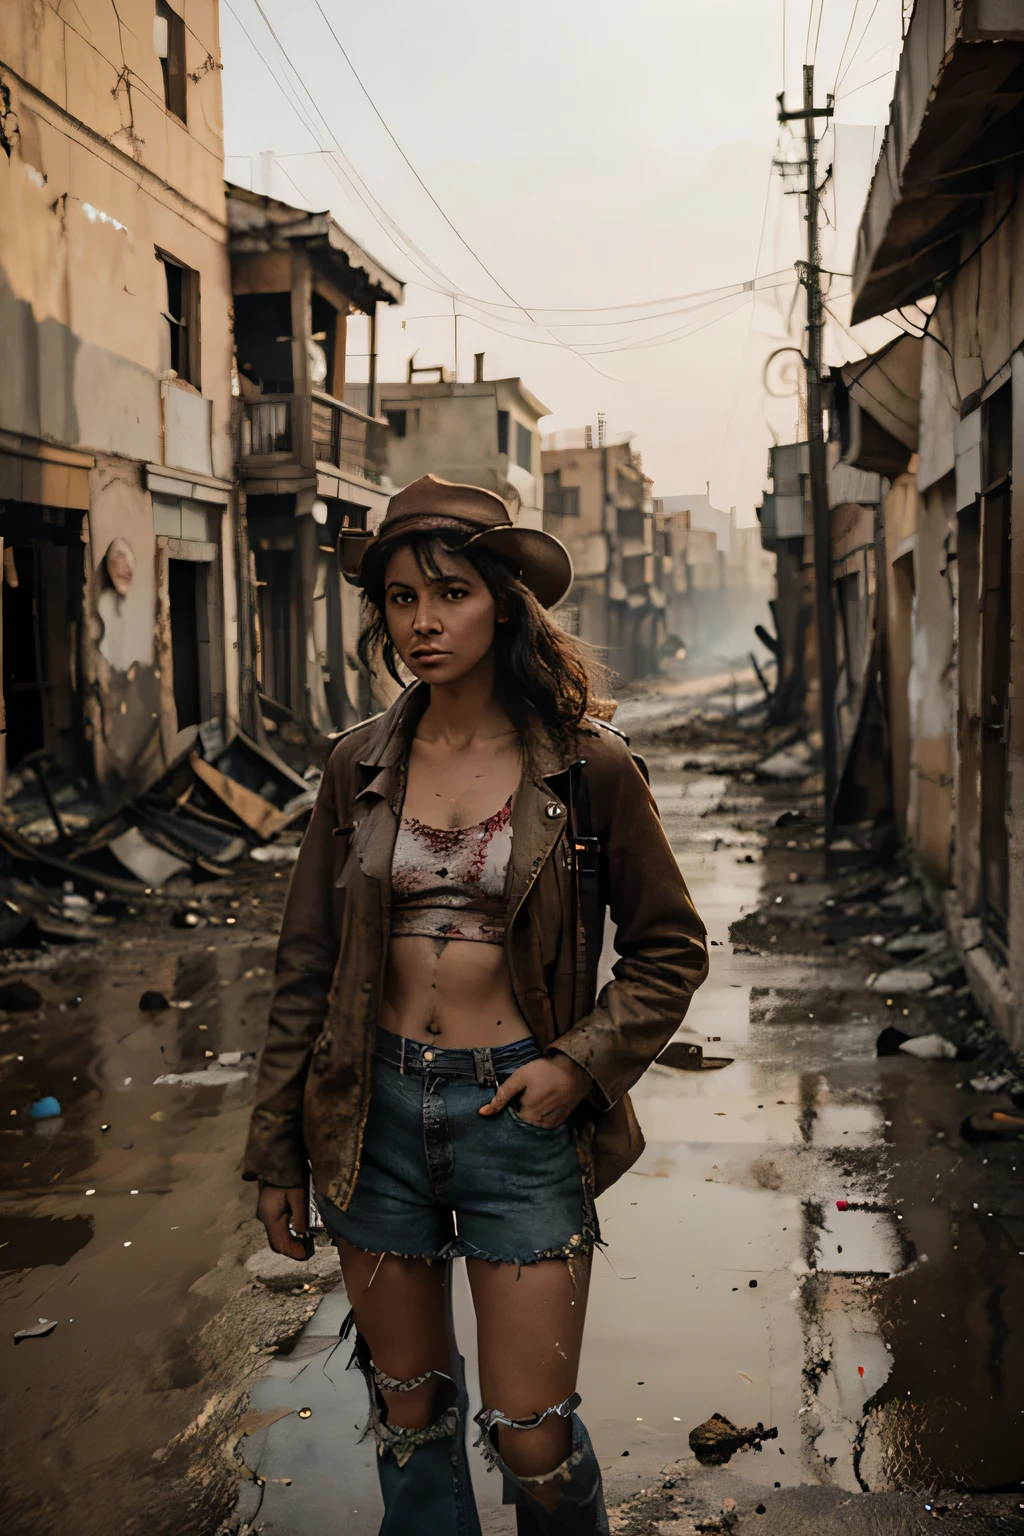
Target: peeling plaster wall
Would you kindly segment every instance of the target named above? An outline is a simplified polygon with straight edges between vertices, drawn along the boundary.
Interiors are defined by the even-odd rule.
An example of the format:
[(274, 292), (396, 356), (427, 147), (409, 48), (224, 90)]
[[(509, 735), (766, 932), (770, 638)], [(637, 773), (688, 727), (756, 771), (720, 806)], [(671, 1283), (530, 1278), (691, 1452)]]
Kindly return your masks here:
[[(10, 94), (7, 134), (10, 154), (0, 154), (0, 322), (5, 340), (5, 367), (0, 378), (0, 427), (53, 442), (157, 462), (161, 461), (159, 370), (166, 369), (163, 270), (154, 253), (157, 246), (200, 273), (203, 393), (213, 402), (213, 473), (230, 479), (231, 296), (222, 169), (220, 77), (214, 61), (219, 51), (216, 0), (189, 0), (186, 68), (199, 77), (189, 82), (188, 127), (164, 111), (160, 62), (152, 45), (152, 0), (126, 0), (118, 6), (122, 26), (108, 0), (79, 0), (71, 29), (51, 6), (0, 5), (0, 82)], [(110, 61), (123, 59), (133, 74), (125, 80)]]
[[(144, 488), (139, 467), (111, 457), (99, 457), (90, 477), (90, 543), (82, 669), (87, 682), (86, 711), (87, 733), (92, 741), (98, 781), (111, 796), (151, 781), (164, 767), (159, 731), (160, 673), (155, 664), (154, 637), (157, 605), (156, 554), (151, 498)], [(134, 575), (128, 592), (122, 597), (113, 588), (104, 565), (107, 549), (115, 536), (127, 540), (135, 557)]]

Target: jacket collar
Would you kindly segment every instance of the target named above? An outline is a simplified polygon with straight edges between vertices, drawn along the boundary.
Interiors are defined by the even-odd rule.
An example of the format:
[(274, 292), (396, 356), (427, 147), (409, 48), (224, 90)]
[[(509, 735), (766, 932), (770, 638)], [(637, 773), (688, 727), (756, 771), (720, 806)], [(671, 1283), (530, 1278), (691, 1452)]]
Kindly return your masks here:
[[(388, 709), (374, 721), (359, 765), (366, 770), (393, 770), (404, 765), (408, 750), (409, 728), (425, 710), (429, 701), (429, 688), (427, 684), (417, 681), (406, 688)], [(585, 758), (580, 755), (581, 748), (585, 751), (585, 742), (563, 747), (557, 746), (539, 721), (533, 721), (528, 732), (525, 775), (538, 784), (565, 771)], [(360, 793), (379, 792), (376, 778)]]

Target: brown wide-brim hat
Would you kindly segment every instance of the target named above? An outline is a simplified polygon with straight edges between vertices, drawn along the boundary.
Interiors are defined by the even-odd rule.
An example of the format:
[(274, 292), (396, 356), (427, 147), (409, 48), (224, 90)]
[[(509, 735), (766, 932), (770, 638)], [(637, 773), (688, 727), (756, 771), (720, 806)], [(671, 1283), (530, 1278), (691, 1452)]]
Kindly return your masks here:
[(448, 482), (430, 473), (411, 483), (391, 498), (386, 514), (376, 533), (345, 529), (339, 534), (338, 551), (342, 574), (353, 585), (364, 586), (375, 561), (386, 556), (403, 534), (459, 529), (465, 531), (465, 539), (455, 552), (463, 552), (471, 547), (486, 548), (507, 563), (546, 609), (561, 601), (572, 586), (573, 570), (570, 554), (560, 541), (545, 531), (513, 525), (505, 501), (495, 493), (477, 486)]

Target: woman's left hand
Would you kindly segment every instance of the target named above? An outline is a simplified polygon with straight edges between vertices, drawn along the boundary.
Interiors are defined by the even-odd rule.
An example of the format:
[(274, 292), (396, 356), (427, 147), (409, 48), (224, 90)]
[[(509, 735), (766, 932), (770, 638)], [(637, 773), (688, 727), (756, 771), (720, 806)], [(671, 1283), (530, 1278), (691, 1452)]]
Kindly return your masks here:
[(480, 1115), (498, 1115), (513, 1098), (522, 1095), (518, 1113), (522, 1119), (545, 1128), (558, 1128), (586, 1096), (592, 1084), (591, 1076), (569, 1057), (559, 1051), (530, 1062), (515, 1071), (498, 1087), (492, 1100), (481, 1108)]

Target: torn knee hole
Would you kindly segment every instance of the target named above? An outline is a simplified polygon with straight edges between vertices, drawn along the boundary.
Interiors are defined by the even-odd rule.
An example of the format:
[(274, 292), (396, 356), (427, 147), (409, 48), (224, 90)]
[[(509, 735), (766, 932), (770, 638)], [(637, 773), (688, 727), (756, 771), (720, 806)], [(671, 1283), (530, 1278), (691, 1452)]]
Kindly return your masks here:
[(572, 1414), (581, 1404), (580, 1394), (574, 1392), (561, 1403), (526, 1417), (518, 1418), (509, 1417), (499, 1409), (481, 1410), (475, 1417), (475, 1421), (485, 1434), (500, 1426), (520, 1430), (534, 1430), (551, 1417), (570, 1418)]
[(444, 1373), (431, 1369), (417, 1376), (404, 1380), (392, 1377), (380, 1369), (370, 1361), (369, 1366), (375, 1386), (382, 1392), (405, 1393), (414, 1391), (433, 1379), (449, 1381), (451, 1378)]

